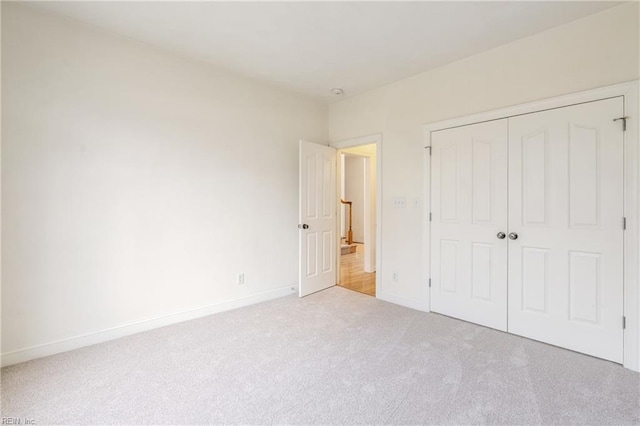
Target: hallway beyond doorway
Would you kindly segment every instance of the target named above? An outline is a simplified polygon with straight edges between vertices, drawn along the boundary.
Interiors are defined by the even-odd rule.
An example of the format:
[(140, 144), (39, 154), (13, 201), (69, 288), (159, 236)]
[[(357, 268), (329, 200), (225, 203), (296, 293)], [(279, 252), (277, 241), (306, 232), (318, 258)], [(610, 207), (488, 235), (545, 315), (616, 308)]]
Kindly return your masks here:
[(356, 244), (356, 251), (352, 253), (341, 255), (340, 260), (341, 264), (340, 271), (340, 281), (339, 286), (375, 297), (376, 293), (376, 272), (368, 273), (364, 272), (364, 244)]

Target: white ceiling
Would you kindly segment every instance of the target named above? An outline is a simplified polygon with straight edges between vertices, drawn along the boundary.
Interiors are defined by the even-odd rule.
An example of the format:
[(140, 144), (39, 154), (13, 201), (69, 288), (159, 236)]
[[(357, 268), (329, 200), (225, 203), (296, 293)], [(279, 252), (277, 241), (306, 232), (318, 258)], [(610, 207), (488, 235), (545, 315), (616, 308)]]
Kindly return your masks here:
[(538, 32), (569, 22), (619, 4), (615, 2), (544, 2), (272, 2), (98, 2), (41, 2), (38, 6), (178, 53), (209, 62), (223, 68), (329, 101), (337, 99), (329, 90), (334, 87), (343, 87), (346, 97), (367, 91)]

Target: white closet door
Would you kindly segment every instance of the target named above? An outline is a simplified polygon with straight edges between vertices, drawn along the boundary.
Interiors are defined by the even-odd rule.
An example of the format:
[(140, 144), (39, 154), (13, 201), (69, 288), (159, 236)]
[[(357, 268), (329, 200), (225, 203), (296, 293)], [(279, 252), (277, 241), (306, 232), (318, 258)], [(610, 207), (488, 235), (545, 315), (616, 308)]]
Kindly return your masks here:
[(431, 310), (447, 315), (502, 330), (507, 329), (507, 239), (498, 239), (498, 233), (507, 231), (507, 119), (439, 131), (432, 133), (432, 196), (431, 251), (432, 255), (431, 272)]
[(520, 116), (509, 119), (509, 232), (517, 234), (517, 240), (509, 239), (509, 332), (621, 363), (623, 352), (623, 136), (621, 122), (613, 122), (614, 118), (623, 116), (623, 101), (621, 97)]

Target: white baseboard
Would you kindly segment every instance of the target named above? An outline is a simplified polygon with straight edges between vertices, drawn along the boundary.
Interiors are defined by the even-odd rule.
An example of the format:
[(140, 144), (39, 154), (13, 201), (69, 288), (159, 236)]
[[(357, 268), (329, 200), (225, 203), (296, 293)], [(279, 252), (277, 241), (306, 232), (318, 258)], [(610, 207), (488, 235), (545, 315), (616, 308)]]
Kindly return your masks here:
[(399, 296), (391, 295), (384, 293), (379, 293), (375, 296), (379, 299), (388, 302), (400, 305), (406, 307), (424, 312), (430, 312), (426, 301), (420, 300), (407, 299)]
[(221, 302), (184, 311), (125, 324), (102, 330), (81, 335), (52, 342), (33, 346), (2, 354), (0, 364), (3, 367), (92, 345), (166, 326), (250, 305), (290, 295), (297, 292), (297, 284), (241, 298)]

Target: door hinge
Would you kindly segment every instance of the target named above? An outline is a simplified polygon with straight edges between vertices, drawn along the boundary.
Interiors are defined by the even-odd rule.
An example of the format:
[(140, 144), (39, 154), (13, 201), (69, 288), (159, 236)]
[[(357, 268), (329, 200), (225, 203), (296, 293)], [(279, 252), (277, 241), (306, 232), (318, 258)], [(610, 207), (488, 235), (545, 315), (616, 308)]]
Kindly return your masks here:
[(432, 214), (430, 211), (429, 216), (429, 220), (431, 223), (432, 219)]
[(623, 127), (623, 131), (626, 131), (627, 129), (627, 119), (629, 118), (628, 116), (624, 116), (624, 117), (617, 118), (613, 120), (614, 122), (617, 121), (622, 120)]
[(623, 221), (622, 222), (623, 226), (623, 230), (627, 230), (626, 229), (627, 222), (626, 217), (623, 217)]
[(431, 278), (429, 278), (429, 288), (431, 288)]
[(622, 328), (625, 329), (626, 329), (626, 318), (624, 315), (622, 318)]
[(427, 149), (429, 153), (430, 157), (432, 152), (432, 147), (430, 146), (426, 146), (425, 149)]

